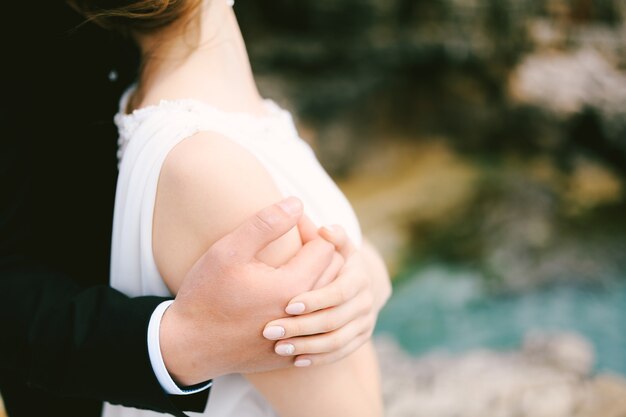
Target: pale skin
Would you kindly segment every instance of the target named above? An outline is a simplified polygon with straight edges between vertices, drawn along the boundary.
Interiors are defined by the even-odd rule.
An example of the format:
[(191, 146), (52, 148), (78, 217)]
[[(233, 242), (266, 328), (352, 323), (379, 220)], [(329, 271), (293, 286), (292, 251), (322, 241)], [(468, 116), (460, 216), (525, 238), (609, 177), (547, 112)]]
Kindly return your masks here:
[[(276, 269), (261, 262), (256, 257), (266, 246), (296, 227), (302, 216), (302, 204), (296, 198), (289, 198), (261, 210), (248, 218), (238, 227), (213, 244), (191, 267), (176, 290), (175, 300), (162, 318), (160, 333), (161, 349), (168, 371), (181, 385), (191, 385), (223, 374), (259, 372), (293, 366), (292, 361), (275, 353), (271, 342), (263, 338), (260, 331), (268, 321), (283, 315), (283, 306), (293, 297), (303, 293), (314, 283), (329, 275), (336, 275), (342, 264), (337, 265), (335, 247), (320, 238), (310, 241), (287, 263)], [(233, 298), (233, 288), (237, 288), (237, 296)]]
[[(196, 362), (179, 360), (185, 347), (174, 340), (185, 340), (195, 333), (193, 327), (179, 326), (180, 318), (189, 315), (181, 305), (185, 297), (193, 297), (194, 287), (187, 281), (205, 251), (256, 212), (282, 198), (271, 178), (253, 155), (230, 140), (212, 132), (201, 132), (177, 145), (167, 157), (160, 175), (154, 219), (153, 249), (160, 272), (173, 294), (178, 294), (176, 300), (164, 316), (161, 331), (161, 346), (168, 371), (182, 384), (191, 384), (230, 372), (248, 372), (247, 377), (269, 401), (281, 416), (377, 416), (382, 414), (379, 379), (375, 355), (369, 340), (377, 313), (388, 297), (390, 290), (387, 272), (377, 252), (367, 243), (357, 250), (340, 227), (323, 229), (318, 233), (306, 220), (254, 255), (255, 259), (279, 271), (304, 249), (327, 254), (325, 260), (309, 267), (309, 274), (297, 270), (303, 294), (282, 291), (283, 306), (299, 307), (274, 315), (283, 318), (269, 323), (266, 312), (259, 313), (248, 304), (233, 302), (231, 310), (222, 312), (225, 320), (232, 320), (234, 316), (249, 317), (250, 328), (257, 326), (257, 340), (276, 352), (277, 363), (264, 367), (253, 363), (235, 368), (215, 362), (209, 373), (196, 371), (206, 358), (199, 355)], [(202, 12), (197, 30), (200, 46), (190, 50), (188, 40), (172, 28), (136, 38), (143, 50), (150, 53), (134, 103), (139, 107), (157, 103), (162, 99), (195, 98), (229, 111), (263, 114), (264, 109), (253, 79), (244, 45), (233, 12), (221, 1), (212, 1)], [(226, 338), (232, 345), (214, 348), (225, 354), (258, 350), (258, 345), (248, 346), (249, 339)], [(264, 282), (255, 302), (273, 299), (280, 288)], [(235, 295), (248, 283), (234, 280), (216, 283)], [(284, 335), (278, 337), (267, 330), (276, 327), (284, 328)], [(240, 268), (246, 265), (230, 253)], [(286, 361), (295, 365), (285, 367)], [(289, 344), (293, 349), (282, 349)]]
[[(281, 197), (272, 180), (252, 155), (229, 140), (212, 133), (201, 133), (181, 143), (171, 151), (162, 169), (155, 212), (154, 245), (157, 263), (170, 289), (176, 292), (188, 269), (205, 249), (251, 214)], [(376, 416), (381, 414), (381, 402), (376, 362), (370, 341), (343, 359), (326, 365), (311, 366), (306, 369), (293, 368), (246, 375), (282, 416)], [(301, 239), (298, 230), (294, 229), (257, 255), (260, 260), (270, 265), (278, 266), (288, 261), (301, 248)], [(359, 298), (338, 308), (365, 312), (369, 307), (371, 300)], [(363, 340), (355, 339), (355, 343), (362, 344), (369, 335), (365, 334)], [(246, 349), (246, 346), (236, 346), (232, 349)], [(372, 297), (364, 291), (362, 298)], [(289, 395), (285, 395), (285, 387), (289, 387)], [(344, 315), (351, 316), (353, 312), (349, 311)], [(338, 321), (335, 326), (344, 324)], [(305, 355), (314, 359), (314, 355)], [(317, 284), (312, 282), (310, 288)]]

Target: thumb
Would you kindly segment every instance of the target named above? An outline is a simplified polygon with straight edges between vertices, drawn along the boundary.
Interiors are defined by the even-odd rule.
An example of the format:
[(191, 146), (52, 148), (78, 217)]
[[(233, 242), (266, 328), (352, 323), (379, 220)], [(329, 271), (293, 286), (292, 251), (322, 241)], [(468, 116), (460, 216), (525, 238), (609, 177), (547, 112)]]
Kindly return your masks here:
[(218, 241), (220, 248), (233, 256), (231, 257), (241, 260), (247, 260), (252, 258), (265, 247), (285, 234), (297, 225), (303, 213), (303, 206), (301, 201), (294, 197), (290, 197), (261, 210), (249, 218), (236, 229)]
[(317, 226), (304, 214), (299, 221), (298, 226), (301, 238), (303, 245), (319, 237), (318, 230)]

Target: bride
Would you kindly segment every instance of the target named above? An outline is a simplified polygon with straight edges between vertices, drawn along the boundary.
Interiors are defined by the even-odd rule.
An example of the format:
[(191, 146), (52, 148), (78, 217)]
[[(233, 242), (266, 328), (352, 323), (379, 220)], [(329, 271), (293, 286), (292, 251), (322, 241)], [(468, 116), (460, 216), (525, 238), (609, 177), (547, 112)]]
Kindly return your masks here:
[[(275, 353), (294, 358), (293, 368), (246, 375), (223, 375), (216, 378), (204, 416), (326, 416), (381, 416), (382, 404), (376, 357), (369, 338), (372, 330), (362, 331), (360, 321), (346, 322), (355, 309), (367, 310), (373, 293), (379, 306), (388, 298), (388, 276), (378, 254), (361, 236), (360, 227), (349, 203), (318, 163), (310, 147), (300, 139), (289, 113), (258, 94), (236, 17), (227, 0), (126, 0), (127, 6), (100, 7), (101, 0), (73, 0), (74, 5), (101, 24), (130, 34), (144, 54), (139, 81), (125, 93), (116, 119), (120, 137), (120, 171), (116, 198), (111, 267), (111, 285), (131, 295), (175, 295), (188, 271), (205, 250), (256, 211), (290, 194), (303, 201), (306, 215), (315, 224), (294, 229), (262, 251), (258, 258), (273, 267), (287, 262), (320, 226), (320, 234), (334, 245), (345, 261), (342, 271), (350, 269), (381, 283), (379, 288), (337, 308), (344, 318), (325, 325), (325, 336), (312, 327), (289, 328), (288, 322), (278, 320), (261, 330), (268, 339), (276, 340)], [(296, 299), (288, 308), (287, 313), (308, 313), (337, 305), (332, 299), (310, 299), (305, 303)], [(103, 416), (150, 416), (156, 413), (106, 404)], [(344, 357), (328, 348), (329, 334), (336, 350), (342, 343), (350, 354)], [(311, 283), (310, 288), (318, 288), (337, 278), (330, 276), (323, 282)], [(366, 311), (361, 321), (371, 319), (375, 313)], [(254, 314), (242, 305), (242, 314)], [(188, 385), (198, 382), (181, 380), (177, 382)], [(237, 287), (231, 288), (236, 303)]]

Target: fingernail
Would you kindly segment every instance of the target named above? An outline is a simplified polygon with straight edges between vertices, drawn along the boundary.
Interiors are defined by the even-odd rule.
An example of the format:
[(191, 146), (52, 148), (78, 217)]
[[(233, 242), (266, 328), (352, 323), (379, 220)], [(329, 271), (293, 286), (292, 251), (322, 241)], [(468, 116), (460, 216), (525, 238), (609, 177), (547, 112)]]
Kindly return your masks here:
[(295, 361), (294, 364), (297, 367), (307, 367), (311, 365), (311, 360), (307, 359), (302, 359)]
[(285, 335), (285, 330), (283, 327), (277, 326), (269, 326), (264, 329), (263, 334), (264, 337), (271, 340), (275, 340), (279, 339)]
[(287, 314), (300, 314), (304, 312), (305, 311), (305, 307), (304, 303), (298, 302), (296, 303), (292, 303), (287, 306), (285, 310)]
[(280, 344), (275, 347), (275, 352), (280, 355), (286, 356), (291, 355), (293, 355), (295, 351), (295, 346), (291, 344)]
[(300, 200), (294, 197), (289, 197), (278, 204), (279, 207), (286, 213), (290, 215), (294, 215), (299, 213), (302, 209), (302, 204)]

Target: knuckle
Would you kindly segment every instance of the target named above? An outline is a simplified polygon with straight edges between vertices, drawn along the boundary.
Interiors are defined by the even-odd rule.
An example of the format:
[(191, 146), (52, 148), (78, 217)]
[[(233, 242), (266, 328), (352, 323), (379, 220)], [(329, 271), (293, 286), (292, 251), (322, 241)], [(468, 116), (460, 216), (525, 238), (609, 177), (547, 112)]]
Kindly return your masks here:
[(363, 336), (365, 339), (369, 339), (373, 334), (375, 327), (376, 318), (372, 315), (368, 315), (365, 319), (364, 323), (365, 331), (363, 332)]
[(343, 347), (343, 342), (340, 336), (338, 335), (332, 335), (331, 337), (330, 344), (329, 344), (332, 351), (337, 351)]
[(323, 333), (328, 333), (336, 329), (335, 322), (335, 320), (333, 319), (330, 319), (326, 320), (322, 323), (321, 328)]
[(355, 327), (354, 331), (355, 335), (359, 335), (359, 334), (368, 330), (372, 327), (372, 323), (370, 319), (369, 315), (365, 315), (355, 320), (356, 329)]
[(361, 332), (357, 338), (357, 340), (366, 340), (370, 338), (373, 334), (374, 327), (369, 324), (370, 323), (365, 323), (364, 325), (365, 327), (362, 332)]
[(210, 275), (206, 275), (216, 279), (226, 279), (241, 278), (241, 273), (237, 269), (236, 265), (232, 263), (227, 262), (225, 258), (223, 258), (227, 255), (221, 255), (220, 253), (219, 258), (214, 258), (213, 262), (208, 264)]
[(339, 305), (345, 301), (344, 292), (341, 286), (338, 286), (333, 289), (332, 297), (335, 301), (334, 302), (335, 305)]
[(237, 276), (233, 268), (233, 266), (226, 264), (218, 264), (220, 265), (216, 265), (217, 274), (216, 275), (217, 278), (226, 279), (230, 279), (233, 277)]
[(350, 287), (350, 286), (343, 284), (345, 285), (339, 285), (338, 288), (338, 296), (340, 300), (345, 301), (349, 300), (352, 296), (352, 291)]
[(256, 214), (252, 219), (251, 225), (254, 231), (259, 232), (263, 234), (273, 231), (272, 221), (275, 217), (275, 215), (271, 213), (271, 207)]
[(373, 334), (373, 329), (370, 328), (364, 331), (357, 337), (355, 339), (357, 346), (361, 346), (363, 344), (371, 338)]
[(372, 308), (374, 304), (374, 296), (370, 292), (366, 292), (363, 296), (362, 306), (363, 312), (369, 312)]

